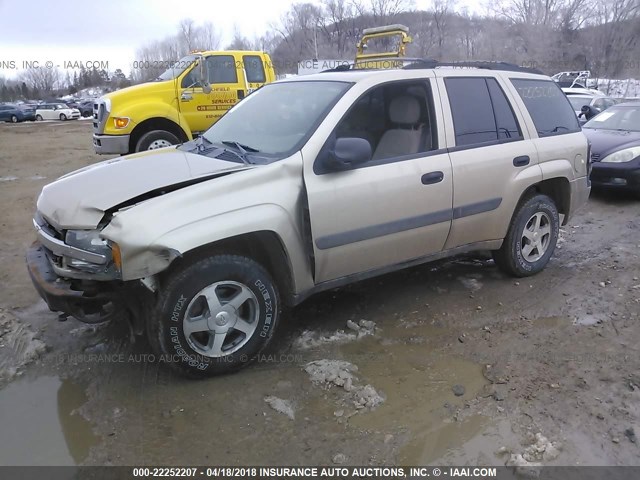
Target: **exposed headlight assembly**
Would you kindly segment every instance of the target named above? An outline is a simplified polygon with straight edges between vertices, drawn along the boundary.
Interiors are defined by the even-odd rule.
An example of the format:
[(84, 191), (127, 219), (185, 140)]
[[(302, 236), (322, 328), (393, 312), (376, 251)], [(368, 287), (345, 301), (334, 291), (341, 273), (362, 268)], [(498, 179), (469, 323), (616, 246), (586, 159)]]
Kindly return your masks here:
[(109, 264), (111, 260), (119, 272), (121, 268), (120, 251), (117, 245), (105, 239), (101, 238), (99, 230), (68, 230), (65, 239), (65, 243), (70, 246), (86, 251), (105, 256), (108, 260), (106, 265), (94, 263), (87, 261), (69, 257), (65, 257), (66, 264), (70, 267), (83, 271), (91, 273), (105, 273), (113, 269)]
[(633, 147), (621, 150), (610, 154), (601, 160), (601, 162), (608, 163), (621, 163), (628, 162), (634, 159), (640, 155), (640, 146), (636, 147)]

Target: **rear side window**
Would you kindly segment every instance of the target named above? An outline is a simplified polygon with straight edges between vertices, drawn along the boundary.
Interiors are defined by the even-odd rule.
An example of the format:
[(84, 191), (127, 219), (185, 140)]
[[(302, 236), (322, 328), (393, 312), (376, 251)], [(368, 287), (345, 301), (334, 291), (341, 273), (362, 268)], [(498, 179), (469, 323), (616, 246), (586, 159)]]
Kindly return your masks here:
[(507, 99), (496, 80), (492, 78), (466, 77), (452, 77), (444, 79), (451, 108), (453, 118), (456, 142), (456, 146), (462, 146), (501, 141), (516, 140), (522, 138), (515, 116)]
[(207, 57), (207, 64), (209, 80), (211, 84), (224, 83), (237, 83), (237, 72), (234, 57), (230, 55), (216, 55)]
[(514, 139), (521, 139), (522, 135), (515, 116), (510, 104), (499, 84), (494, 78), (488, 78), (486, 79), (493, 106), (496, 122), (496, 126), (499, 140)]
[(529, 112), (540, 137), (577, 132), (581, 130), (575, 112), (569, 101), (558, 85), (553, 80), (515, 79), (510, 79), (517, 90)]
[(242, 57), (248, 83), (266, 83), (266, 78), (264, 68), (262, 60), (259, 56), (255, 55), (246, 55)]

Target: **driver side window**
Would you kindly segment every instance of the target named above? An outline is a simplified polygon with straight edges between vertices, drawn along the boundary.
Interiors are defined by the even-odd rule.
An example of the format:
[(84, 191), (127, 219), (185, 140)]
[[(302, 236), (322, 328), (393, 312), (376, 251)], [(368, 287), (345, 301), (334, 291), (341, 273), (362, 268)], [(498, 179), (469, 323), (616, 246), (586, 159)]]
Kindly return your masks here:
[(183, 77), (181, 84), (181, 88), (190, 88), (197, 87), (201, 86), (198, 81), (198, 68), (197, 64), (188, 74)]
[(357, 100), (340, 122), (334, 131), (336, 139), (345, 137), (365, 139), (370, 144), (372, 153), (372, 162), (385, 163), (437, 149), (437, 136), (431, 92), (427, 81), (404, 81), (391, 83), (375, 87)]

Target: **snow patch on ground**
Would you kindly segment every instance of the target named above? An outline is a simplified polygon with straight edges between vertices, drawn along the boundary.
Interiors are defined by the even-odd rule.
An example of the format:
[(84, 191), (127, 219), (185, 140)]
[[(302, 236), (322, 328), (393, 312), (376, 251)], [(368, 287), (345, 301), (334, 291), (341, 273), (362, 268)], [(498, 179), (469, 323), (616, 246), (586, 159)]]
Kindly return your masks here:
[(46, 344), (36, 337), (36, 333), (26, 324), (17, 319), (13, 314), (6, 310), (0, 308), (0, 383), (8, 382), (12, 380), (15, 376), (20, 375), (20, 369), (37, 359), (41, 355), (46, 352)]
[(624, 97), (629, 98), (640, 97), (640, 80), (632, 79), (596, 79), (598, 90), (612, 97)]
[(277, 412), (282, 414), (288, 417), (292, 420), (295, 420), (295, 411), (290, 401), (282, 399), (278, 397), (274, 396), (268, 396), (263, 399), (271, 408)]
[(345, 343), (361, 339), (366, 336), (375, 334), (376, 326), (375, 322), (362, 319), (357, 322), (347, 320), (347, 331), (340, 329), (328, 335), (324, 335), (317, 331), (305, 330), (293, 343), (294, 348), (301, 350), (305, 350), (328, 344), (337, 343)]
[(473, 291), (476, 291), (482, 288), (483, 284), (476, 278), (470, 277), (458, 277), (458, 281), (460, 281), (466, 289)]
[(343, 388), (348, 394), (348, 401), (357, 409), (374, 409), (385, 401), (384, 395), (378, 393), (374, 387), (368, 384), (363, 386), (358, 385), (359, 379), (355, 374), (358, 370), (357, 366), (346, 361), (322, 359), (310, 362), (305, 365), (304, 369), (309, 375), (311, 380), (314, 384), (328, 388), (335, 386)]
[(537, 478), (541, 472), (539, 468), (546, 462), (556, 459), (560, 453), (560, 446), (556, 442), (552, 442), (546, 437), (542, 433), (538, 432), (535, 436), (532, 444), (526, 447), (522, 453), (513, 453), (504, 447), (502, 447), (497, 454), (510, 453), (510, 456), (506, 463), (506, 466), (514, 467), (517, 475), (528, 478)]

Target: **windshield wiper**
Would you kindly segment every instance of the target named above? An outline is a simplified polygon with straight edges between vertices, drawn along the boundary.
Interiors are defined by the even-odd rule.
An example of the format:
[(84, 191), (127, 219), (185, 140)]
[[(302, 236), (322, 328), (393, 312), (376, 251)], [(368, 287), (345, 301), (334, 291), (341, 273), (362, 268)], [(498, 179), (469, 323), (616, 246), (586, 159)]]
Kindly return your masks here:
[(244, 154), (248, 152), (255, 153), (259, 152), (259, 150), (255, 148), (242, 144), (236, 141), (224, 140), (220, 142), (226, 145), (231, 146), (232, 146), (236, 148)]

